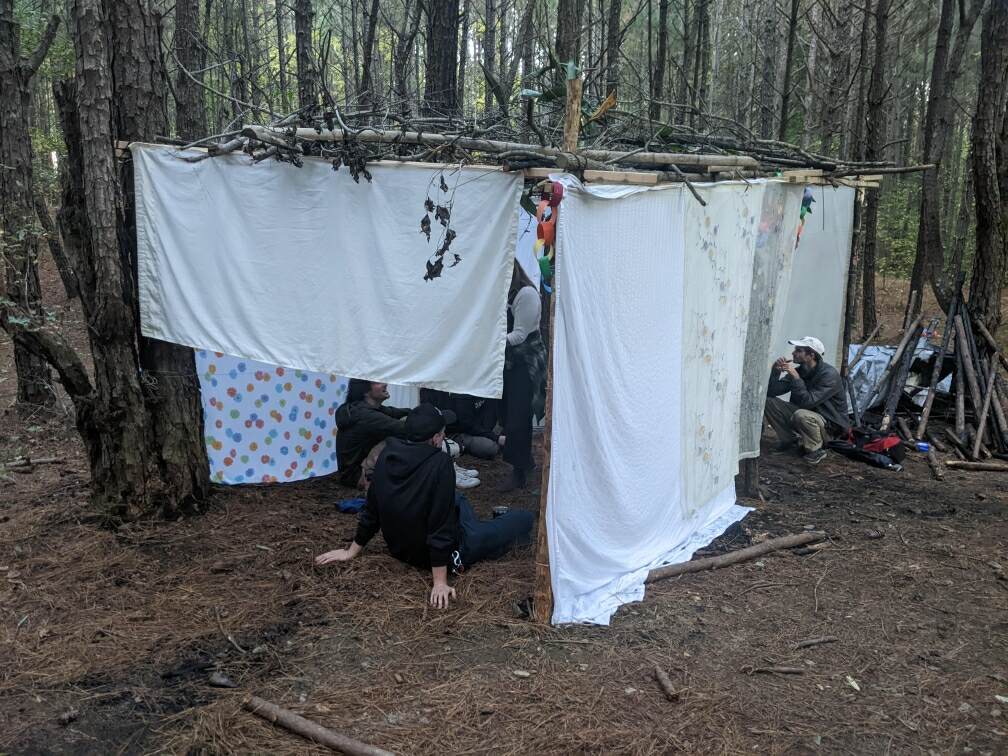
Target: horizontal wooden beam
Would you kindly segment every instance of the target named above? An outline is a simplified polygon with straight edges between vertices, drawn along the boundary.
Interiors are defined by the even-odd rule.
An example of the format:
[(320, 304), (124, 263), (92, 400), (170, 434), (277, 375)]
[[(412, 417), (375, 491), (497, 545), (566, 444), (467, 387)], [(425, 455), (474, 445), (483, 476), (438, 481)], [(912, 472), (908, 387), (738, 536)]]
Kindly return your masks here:
[[(366, 129), (348, 137), (360, 142), (395, 144), (415, 144), (431, 146), (455, 146), (468, 150), (494, 153), (519, 152), (551, 158), (559, 157), (569, 153), (554, 147), (414, 131), (388, 131), (377, 129)], [(615, 166), (627, 160), (638, 165), (731, 165), (758, 169), (759, 163), (755, 158), (743, 155), (722, 155), (687, 153), (631, 152), (586, 149), (578, 150), (575, 154), (588, 160), (606, 162)], [(242, 135), (271, 144), (288, 144), (290, 130), (253, 125), (246, 125), (242, 131)], [(295, 138), (302, 141), (341, 142), (348, 138), (344, 131), (324, 129), (320, 132), (313, 128), (298, 128), (294, 133)]]

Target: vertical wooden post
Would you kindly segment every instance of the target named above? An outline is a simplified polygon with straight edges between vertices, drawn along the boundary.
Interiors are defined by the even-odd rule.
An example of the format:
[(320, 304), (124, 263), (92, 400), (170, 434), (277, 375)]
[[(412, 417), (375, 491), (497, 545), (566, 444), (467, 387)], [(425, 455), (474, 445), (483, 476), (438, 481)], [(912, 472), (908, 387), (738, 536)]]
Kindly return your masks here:
[[(539, 521), (536, 555), (536, 569), (533, 600), (533, 615), (536, 622), (549, 623), (552, 615), (553, 604), (546, 519), (551, 461), (553, 385), (553, 345), (555, 337), (555, 314), (557, 291), (557, 280), (554, 274), (553, 285), (553, 294), (550, 300), (550, 327), (547, 337), (548, 370), (543, 445), (543, 458), (540, 494)], [(583, 81), (579, 78), (567, 79), (567, 90), (563, 148), (566, 152), (576, 152), (578, 143)], [(559, 265), (559, 258), (554, 256), (554, 266)]]

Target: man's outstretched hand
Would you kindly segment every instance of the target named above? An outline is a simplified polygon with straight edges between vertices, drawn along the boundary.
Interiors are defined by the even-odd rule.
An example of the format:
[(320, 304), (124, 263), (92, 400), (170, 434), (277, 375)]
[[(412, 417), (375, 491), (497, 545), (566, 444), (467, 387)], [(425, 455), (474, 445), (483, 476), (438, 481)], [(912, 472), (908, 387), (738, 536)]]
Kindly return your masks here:
[(456, 595), (455, 589), (445, 583), (441, 584), (435, 583), (431, 591), (430, 598), (431, 606), (440, 609), (444, 609), (448, 607), (449, 603), (449, 599), (454, 599)]
[(323, 553), (315, 558), (315, 565), (320, 566), (337, 562), (345, 562), (350, 560), (356, 555), (349, 549), (336, 549)]

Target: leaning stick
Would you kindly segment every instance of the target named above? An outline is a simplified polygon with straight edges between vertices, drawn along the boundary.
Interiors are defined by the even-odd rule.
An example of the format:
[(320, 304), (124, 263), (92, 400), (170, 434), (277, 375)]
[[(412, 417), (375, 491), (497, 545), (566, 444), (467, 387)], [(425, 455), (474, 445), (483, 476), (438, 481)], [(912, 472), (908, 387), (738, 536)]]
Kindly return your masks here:
[(936, 391), (936, 386), (939, 381), (945, 357), (953, 341), (952, 336), (954, 329), (951, 318), (955, 316), (959, 297), (955, 297), (950, 307), (950, 318), (946, 318), (946, 326), (944, 330), (941, 346), (935, 357), (935, 361), (930, 380), (928, 392), (917, 429), (916, 434), (918, 438), (923, 438), (932, 407)]
[(972, 457), (977, 457), (986, 426), (994, 391), (996, 372), (996, 362), (992, 360), (988, 370), (987, 383), (982, 408), (980, 412), (976, 437), (972, 452)]
[(853, 359), (849, 363), (847, 367), (848, 374), (853, 368), (862, 358), (871, 341), (875, 338), (882, 327), (883, 323), (879, 322), (869, 336), (864, 341)]
[(645, 583), (650, 583), (684, 574), (730, 566), (757, 558), (773, 551), (792, 548), (813, 542), (824, 540), (827, 535), (821, 531), (812, 531), (798, 534), (768, 540), (747, 548), (735, 551), (719, 556), (679, 563), (653, 569), (648, 574)]
[(984, 324), (979, 320), (974, 320), (973, 324), (977, 329), (986, 342), (991, 351), (997, 354), (998, 359), (1003, 367), (1008, 371), (1008, 360), (999, 349), (996, 341)]
[(378, 748), (339, 734), (283, 708), (255, 696), (249, 696), (242, 704), (244, 709), (272, 723), (319, 744), (340, 752), (357, 756), (394, 756), (391, 752)]
[(933, 448), (929, 448), (926, 453), (929, 466), (935, 479), (940, 481), (944, 479), (944, 473), (941, 466), (941, 463), (936, 454)]
[(951, 469), (959, 469), (972, 471), (1008, 472), (1008, 464), (997, 463), (993, 462), (977, 462), (953, 460), (949, 460), (944, 464)]
[(956, 348), (962, 355), (962, 364), (966, 378), (966, 384), (969, 390), (969, 396), (975, 411), (978, 411), (982, 403), (980, 391), (974, 366), (973, 358), (966, 332), (963, 319), (961, 314), (957, 314), (955, 318), (955, 324), (957, 340)]
[(879, 380), (875, 383), (868, 395), (868, 401), (865, 407), (866, 412), (877, 397), (878, 391), (890, 377), (893, 370), (902, 360), (903, 354), (910, 342), (916, 334), (918, 327), (924, 316), (923, 313), (916, 317), (912, 323), (905, 330), (901, 341)]

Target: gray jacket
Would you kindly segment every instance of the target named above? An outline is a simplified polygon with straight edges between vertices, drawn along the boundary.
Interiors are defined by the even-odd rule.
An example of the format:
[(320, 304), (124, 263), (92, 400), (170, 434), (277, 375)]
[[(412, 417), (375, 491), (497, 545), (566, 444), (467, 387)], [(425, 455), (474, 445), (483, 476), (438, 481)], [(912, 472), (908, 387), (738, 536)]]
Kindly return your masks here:
[(845, 432), (850, 426), (847, 411), (847, 402), (842, 379), (837, 369), (821, 360), (814, 368), (798, 367), (799, 378), (795, 379), (786, 374), (781, 379), (772, 374), (769, 382), (768, 396), (775, 397), (790, 392), (790, 402), (799, 408), (813, 411), (823, 416), (833, 432)]

